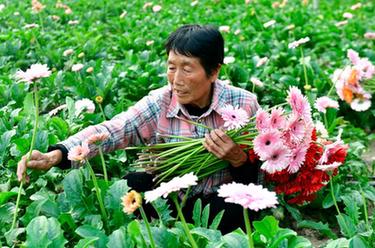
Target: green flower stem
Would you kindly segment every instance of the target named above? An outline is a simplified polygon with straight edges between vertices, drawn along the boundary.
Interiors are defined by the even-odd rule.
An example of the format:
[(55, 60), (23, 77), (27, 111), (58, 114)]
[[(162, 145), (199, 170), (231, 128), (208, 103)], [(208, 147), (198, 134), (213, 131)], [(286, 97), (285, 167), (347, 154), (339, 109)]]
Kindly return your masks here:
[(183, 165), (186, 160), (187, 160), (197, 152), (200, 148), (199, 146), (198, 148), (197, 148), (191, 152), (190, 151), (190, 155), (186, 156), (183, 160), (174, 166), (170, 169), (167, 170), (164, 176), (161, 176), (159, 180), (158, 179), (158, 183), (160, 183), (162, 181), (174, 171), (180, 167), (182, 165)]
[(365, 221), (368, 232), (370, 229), (369, 223), (368, 221), (368, 217), (367, 206), (366, 199), (364, 195), (364, 193), (361, 186), (360, 187), (361, 194), (363, 201), (364, 205), (363, 207), (364, 209)]
[(43, 34), (44, 32), (44, 26), (43, 19), (41, 15), (41, 12), (38, 13), (39, 20), (42, 30)]
[(183, 228), (193, 248), (198, 248), (198, 246), (194, 240), (190, 232), (185, 219), (182, 212), (178, 202), (177, 199), (177, 195), (173, 193), (172, 198), (175, 204), (178, 214), (179, 217), (182, 223)]
[(303, 68), (304, 72), (305, 85), (309, 85), (307, 74), (307, 69), (305, 64), (303, 50), (301, 46), (300, 48), (302, 63)]
[(333, 90), (335, 86), (336, 85), (332, 84), (327, 94), (327, 97), (329, 97)]
[(244, 218), (246, 229), (247, 234), (248, 238), (249, 246), (250, 248), (254, 248), (254, 245), (252, 237), (251, 222), (250, 224), (248, 212), (247, 208), (244, 208), (243, 211)]
[(105, 181), (106, 181), (107, 187), (108, 185), (108, 177), (106, 167), (103, 153), (102, 148), (103, 147), (99, 146), (99, 153), (102, 165), (103, 172)]
[(329, 175), (330, 179), (330, 188), (331, 194), (335, 207), (340, 219), (342, 219), (344, 226), (345, 230), (346, 228), (346, 233), (349, 233), (346, 224), (345, 220), (342, 216), (337, 204), (336, 198), (334, 192), (333, 184), (332, 180), (332, 176), (330, 175)]
[(333, 184), (331, 174), (330, 177), (330, 189), (332, 198), (337, 212), (340, 216), (341, 218), (341, 213), (338, 207), (337, 202), (335, 197), (334, 192)]
[(23, 182), (24, 180), (22, 179), (19, 186), (18, 193), (16, 201), (15, 212), (14, 212), (12, 224), (10, 230), (13, 230), (15, 228), (16, 224), (17, 217), (18, 213), (19, 204), (21, 196), (21, 194), (23, 186)]
[(91, 166), (91, 165), (87, 159), (86, 162), (88, 166), (90, 175), (91, 175), (95, 189), (96, 195), (98, 200), (101, 213), (103, 220), (103, 222), (104, 224), (106, 230), (108, 226), (107, 224), (107, 220), (108, 220), (106, 211), (105, 210), (103, 200), (101, 195), (101, 191), (98, 185), (96, 176)]
[(142, 206), (140, 206), (140, 212), (142, 217), (145, 222), (146, 227), (149, 237), (151, 245), (152, 248), (156, 248), (156, 247), (151, 231), (150, 225), (146, 215)]
[(157, 134), (157, 136), (162, 137), (170, 138), (181, 139), (187, 141), (194, 141), (195, 139), (193, 138), (181, 136), (175, 135), (159, 134)]
[(323, 114), (324, 122), (325, 126), (327, 129), (328, 131), (328, 122), (326, 113)]
[(102, 107), (101, 104), (97, 104), (99, 105), (99, 108), (101, 112), (103, 119), (103, 121), (106, 121), (106, 118)]
[[(34, 125), (31, 142), (28, 156), (26, 162), (26, 164), (30, 161), (32, 153), (33, 148), (34, 149), (38, 124), (39, 112), (39, 101), (37, 83), (33, 81), (34, 91), (34, 96), (35, 112), (35, 116)], [(19, 205), (21, 197), (21, 193), (22, 191), (24, 178), (23, 177), (20, 183), (16, 202), (15, 210), (12, 223), (11, 230), (15, 228), (18, 212)]]

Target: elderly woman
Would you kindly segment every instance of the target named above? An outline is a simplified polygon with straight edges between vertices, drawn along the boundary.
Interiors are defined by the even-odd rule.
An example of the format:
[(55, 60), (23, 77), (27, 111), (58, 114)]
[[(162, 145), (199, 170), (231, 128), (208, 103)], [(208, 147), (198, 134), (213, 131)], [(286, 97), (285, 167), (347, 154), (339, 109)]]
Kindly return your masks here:
[[(17, 175), (20, 181), (23, 177), (27, 168), (46, 170), (54, 166), (62, 168), (69, 168), (76, 165), (67, 159), (68, 152), (92, 134), (109, 133), (109, 139), (103, 143), (103, 151), (109, 153), (114, 150), (142, 144), (151, 144), (176, 141), (170, 135), (175, 135), (196, 138), (205, 137), (204, 147), (218, 158), (228, 161), (231, 166), (203, 179), (191, 190), (189, 195), (190, 199), (184, 209), (187, 219), (191, 218), (191, 214), (194, 200), (200, 197), (204, 203), (211, 203), (211, 218), (221, 210), (226, 209), (219, 229), (225, 233), (243, 225), (242, 207), (233, 204), (224, 202), (222, 198), (217, 196), (216, 191), (221, 184), (234, 181), (245, 183), (257, 181), (258, 166), (249, 161), (247, 154), (220, 129), (224, 122), (219, 113), (221, 108), (227, 104), (240, 107), (248, 112), (249, 116), (253, 116), (259, 107), (256, 97), (248, 91), (223, 83), (218, 78), (224, 56), (224, 39), (218, 30), (210, 26), (192, 25), (183, 25), (169, 36), (165, 46), (168, 57), (167, 64), (167, 71), (168, 85), (153, 91), (127, 110), (110, 120), (94, 126), (89, 126), (66, 140), (50, 147), (47, 153), (33, 151), (30, 162), (26, 163), (26, 155), (22, 158), (18, 165)], [(150, 190), (154, 186), (152, 181), (153, 175), (143, 172), (129, 174), (125, 176), (129, 186), (138, 191)], [(211, 132), (201, 127), (187, 123), (184, 119), (201, 123), (212, 128)], [(98, 151), (93, 148), (89, 156), (95, 156)]]

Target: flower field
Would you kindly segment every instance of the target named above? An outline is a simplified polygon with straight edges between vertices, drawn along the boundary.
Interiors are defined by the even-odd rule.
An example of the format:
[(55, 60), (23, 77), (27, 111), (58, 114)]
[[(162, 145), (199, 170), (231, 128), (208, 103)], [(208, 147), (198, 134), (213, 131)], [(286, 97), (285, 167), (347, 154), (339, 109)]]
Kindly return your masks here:
[[(44, 0), (20, 1), (2, 0), (0, 6), (0, 247), (221, 247), (375, 247), (375, 100), (375, 2), (342, 0), (323, 1), (315, 0), (225, 0), (137, 1), (104, 0), (60, 1)], [(260, 162), (264, 180), (263, 185), (224, 184), (218, 190), (218, 196), (242, 207), (246, 226), (225, 234), (218, 229), (223, 213), (210, 216), (210, 206), (197, 199), (191, 212), (192, 220), (185, 219), (181, 208), (190, 199), (180, 195), (205, 177), (229, 165), (206, 151), (203, 140), (168, 136), (172, 142), (103, 153), (102, 144), (109, 138), (110, 134), (86, 137), (87, 141), (68, 153), (74, 168), (63, 169), (55, 167), (45, 171), (28, 169), (25, 175), (17, 170), (19, 161), (28, 161), (34, 156), (30, 151), (47, 152), (48, 148), (89, 126), (108, 120), (128, 109), (152, 90), (167, 85), (165, 42), (169, 34), (182, 24), (210, 24), (218, 27), (225, 40), (225, 56), (219, 77), (224, 83), (245, 89), (255, 94), (262, 109), (249, 119), (246, 112), (236, 106), (226, 106), (222, 113), (226, 134), (247, 151), (248, 159)], [(145, 168), (158, 172), (159, 187), (143, 194), (131, 190), (123, 176)], [(151, 203), (158, 218), (145, 215), (145, 203)], [(94, 150), (99, 156), (86, 159)], [(255, 219), (249, 217), (255, 210), (258, 214)], [(210, 128), (198, 123), (192, 123), (202, 128)]]

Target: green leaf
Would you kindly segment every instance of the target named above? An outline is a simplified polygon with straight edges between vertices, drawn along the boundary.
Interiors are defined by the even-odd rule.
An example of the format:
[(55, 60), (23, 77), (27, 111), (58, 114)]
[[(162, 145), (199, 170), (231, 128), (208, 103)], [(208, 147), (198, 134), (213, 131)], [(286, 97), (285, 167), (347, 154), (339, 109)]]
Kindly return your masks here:
[(73, 218), (71, 214), (72, 213), (62, 213), (58, 218), (59, 221), (61, 225), (62, 226), (66, 225), (68, 227), (65, 229), (69, 229), (70, 231), (74, 231), (77, 227)]
[(105, 198), (105, 204), (109, 209), (122, 211), (121, 199), (129, 190), (129, 188), (126, 180), (119, 180), (117, 181), (111, 185), (107, 192), (107, 196)]
[(221, 238), (224, 240), (225, 244), (225, 246), (223, 247), (230, 248), (234, 248), (232, 247), (239, 248), (248, 248), (248, 241), (246, 236), (236, 233), (232, 232), (230, 233), (225, 235)]
[(73, 207), (76, 206), (81, 206), (83, 205), (84, 197), (83, 186), (83, 182), (82, 173), (78, 170), (72, 170), (67, 174), (63, 180), (63, 184), (65, 195), (67, 200)]
[(34, 99), (33, 94), (34, 93), (30, 92), (25, 96), (23, 103), (23, 106), (24, 112), (26, 115), (31, 117), (34, 118), (35, 112)]
[(288, 248), (308, 248), (312, 247), (312, 246), (311, 242), (307, 239), (303, 237), (297, 236), (295, 237), (291, 237), (289, 240), (288, 244)]
[(285, 206), (288, 211), (297, 222), (303, 221), (302, 220), (302, 216), (300, 212), (297, 208), (295, 208), (284, 202), (283, 206)]
[(68, 242), (64, 238), (59, 222), (56, 219), (52, 217), (48, 219), (44, 216), (38, 216), (29, 223), (26, 228), (26, 241), (25, 245), (28, 247), (40, 247), (38, 248), (47, 247), (64, 247), (64, 244)]
[(91, 226), (87, 225), (83, 225), (79, 227), (78, 227), (75, 232), (80, 236), (84, 238), (88, 238), (97, 237), (98, 239), (95, 243), (95, 247), (102, 248), (100, 247), (105, 247), (108, 241), (108, 238), (103, 231)]
[(357, 230), (357, 228), (353, 221), (350, 217), (346, 215), (341, 213), (341, 215), (337, 215), (336, 217), (341, 230), (341, 233), (346, 237), (352, 237), (356, 234)]
[(171, 216), (172, 211), (169, 208), (168, 202), (166, 199), (158, 198), (158, 199), (154, 201), (151, 203), (154, 208), (156, 211), (160, 219), (164, 226), (168, 226), (171, 221), (175, 219)]
[(11, 131), (7, 131), (2, 134), (0, 140), (0, 166), (3, 162), (3, 160), (6, 154), (6, 150), (10, 143), (12, 138), (16, 133), (16, 130), (9, 130)]
[(331, 229), (329, 228), (328, 224), (324, 224), (321, 222), (317, 222), (309, 220), (304, 220), (298, 223), (298, 228), (310, 228), (316, 230), (330, 238), (334, 239), (338, 238), (337, 237)]
[(325, 248), (348, 248), (349, 246), (349, 240), (348, 240), (345, 238), (340, 238), (329, 242), (326, 246)]
[(285, 240), (297, 235), (298, 234), (294, 231), (289, 229), (279, 229), (279, 230), (273, 238), (269, 241), (268, 248), (277, 248), (281, 242), (282, 242)]
[(207, 204), (204, 208), (202, 213), (201, 222), (202, 227), (208, 228), (206, 227), (208, 227), (208, 223), (210, 212), (210, 204)]
[[(333, 195), (329, 192), (324, 199), (322, 203), (323, 208), (326, 209), (332, 207), (334, 204), (332, 196)], [(333, 186), (334, 190), (334, 194), (337, 201), (339, 200), (338, 196), (339, 196), (340, 189), (340, 185), (338, 184), (334, 184)]]
[(209, 228), (210, 229), (216, 230), (219, 226), (223, 216), (225, 210), (220, 211), (217, 215), (216, 215), (211, 224)]
[(10, 192), (0, 192), (0, 205), (4, 204), (6, 202), (12, 197), (17, 195), (17, 192), (12, 192), (12, 191)]
[(95, 242), (100, 238), (96, 237), (87, 237), (89, 238), (85, 238), (80, 240), (79, 241), (74, 247), (75, 248), (90, 248), (90, 245), (94, 244), (94, 242)]
[(198, 238), (196, 236), (201, 237), (211, 242), (218, 242), (221, 238), (221, 232), (217, 230), (212, 230), (200, 227), (198, 227), (191, 230), (190, 231), (191, 234), (195, 236), (194, 238), (194, 239)]
[[(8, 245), (9, 246), (10, 246), (14, 245), (17, 241), (19, 239), (17, 239), (20, 234), (24, 233), (26, 229), (24, 228), (14, 228), (4, 233), (4, 236)], [(9, 214), (10, 217), (13, 215)], [(1, 212), (1, 208), (0, 210)]]
[(66, 97), (66, 103), (68, 111), (68, 113), (69, 123), (73, 123), (74, 122), (75, 114), (75, 103), (73, 99), (69, 97)]
[(35, 150), (43, 151), (47, 151), (48, 145), (48, 132), (44, 130), (42, 131), (37, 131), (36, 135), (35, 146)]
[(359, 220), (359, 209), (356, 203), (356, 200), (352, 197), (349, 195), (343, 195), (341, 197), (345, 205), (345, 207), (344, 209), (346, 213), (353, 221), (356, 225), (358, 224)]
[(194, 220), (194, 224), (196, 227), (200, 227), (201, 225), (201, 216), (202, 206), (202, 202), (200, 198), (198, 198), (195, 202), (193, 210), (193, 214), (192, 219)]
[(278, 221), (272, 216), (266, 216), (260, 221), (253, 221), (253, 225), (256, 231), (262, 234), (263, 235), (269, 240), (277, 234), (279, 230)]
[(67, 122), (61, 118), (59, 117), (53, 117), (53, 118), (49, 120), (48, 125), (54, 129), (55, 131), (56, 129), (56, 134), (60, 140), (64, 140), (68, 135), (69, 131), (69, 127)]
[[(172, 232), (168, 229), (164, 227), (151, 227), (151, 232), (153, 236), (155, 243), (156, 247), (178, 247), (178, 237)], [(142, 225), (142, 231), (145, 235), (146, 232), (146, 229), (145, 225)], [(148, 235), (146, 235), (145, 236), (148, 240)]]
[(146, 247), (146, 243), (142, 234), (139, 222), (137, 220), (133, 220), (135, 221), (130, 222), (127, 227), (128, 233), (131, 239), (135, 244), (136, 247)]
[(121, 227), (120, 229), (116, 230), (109, 236), (109, 240), (107, 244), (107, 247), (110, 248), (119, 248), (128, 247), (130, 248), (130, 244), (127, 241), (127, 236), (125, 227)]
[(349, 248), (366, 248), (370, 247), (369, 243), (362, 237), (358, 235), (354, 236), (354, 237), (350, 239), (349, 244)]

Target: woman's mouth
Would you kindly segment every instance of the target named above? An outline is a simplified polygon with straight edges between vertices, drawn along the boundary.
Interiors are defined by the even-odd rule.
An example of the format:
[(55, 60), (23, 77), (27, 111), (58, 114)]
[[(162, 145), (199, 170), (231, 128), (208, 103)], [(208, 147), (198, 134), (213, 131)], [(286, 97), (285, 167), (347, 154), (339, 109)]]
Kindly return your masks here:
[(187, 92), (185, 91), (177, 90), (175, 89), (176, 94), (179, 96), (183, 96), (187, 94)]

